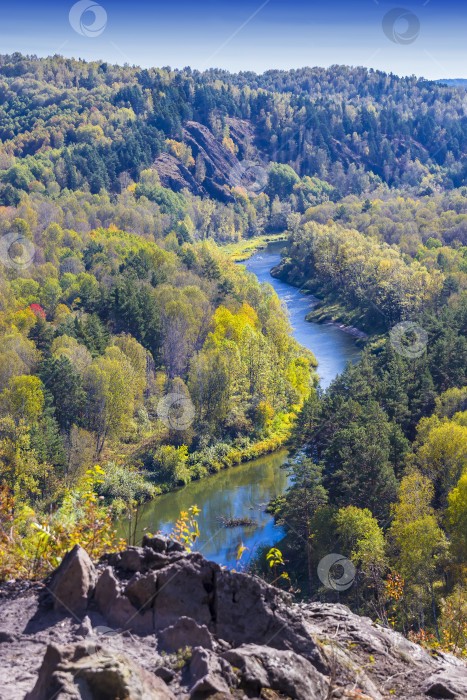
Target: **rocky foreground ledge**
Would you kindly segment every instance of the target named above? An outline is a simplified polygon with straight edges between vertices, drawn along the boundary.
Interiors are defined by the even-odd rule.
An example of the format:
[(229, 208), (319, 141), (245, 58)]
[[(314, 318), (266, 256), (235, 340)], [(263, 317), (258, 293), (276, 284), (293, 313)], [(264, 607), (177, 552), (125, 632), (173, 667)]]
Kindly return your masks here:
[(198, 553), (188, 553), (182, 546), (163, 537), (145, 537), (142, 547), (130, 547), (122, 552), (109, 555), (95, 568), (84, 550), (76, 545), (49, 580), (38, 586), (5, 586), (0, 589), (0, 697), (4, 700), (148, 700), (253, 698), (310, 700), (404, 698), (467, 698), (467, 665), (447, 653), (431, 654), (400, 635), (352, 613), (343, 605), (293, 603), (287, 595), (253, 576), (224, 570)]

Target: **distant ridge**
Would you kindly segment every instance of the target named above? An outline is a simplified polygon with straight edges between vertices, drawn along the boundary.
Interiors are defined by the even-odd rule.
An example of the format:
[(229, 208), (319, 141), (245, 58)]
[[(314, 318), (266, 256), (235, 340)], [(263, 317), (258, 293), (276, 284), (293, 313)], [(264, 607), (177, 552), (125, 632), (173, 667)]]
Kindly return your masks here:
[(467, 79), (464, 79), (461, 78), (457, 79), (442, 79), (435, 81), (440, 84), (444, 84), (451, 87), (462, 87), (466, 89), (467, 89)]

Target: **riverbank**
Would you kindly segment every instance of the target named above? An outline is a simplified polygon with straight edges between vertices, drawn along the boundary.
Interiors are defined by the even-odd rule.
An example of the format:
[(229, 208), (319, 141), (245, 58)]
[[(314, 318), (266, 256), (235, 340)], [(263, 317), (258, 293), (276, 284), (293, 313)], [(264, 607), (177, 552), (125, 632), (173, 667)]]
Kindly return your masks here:
[[(184, 483), (158, 483), (156, 487), (158, 492), (155, 496), (156, 500), (160, 495), (168, 494), (193, 482), (198, 481), (222, 471), (273, 453), (285, 447), (288, 443), (293, 425), (300, 407), (298, 404), (293, 411), (277, 415), (268, 430), (262, 438), (242, 447), (220, 441), (204, 450), (196, 451), (188, 455), (186, 463), (186, 478)], [(130, 460), (126, 463), (126, 467), (134, 467), (138, 464), (144, 463), (159, 442), (153, 445), (147, 442), (141, 450), (133, 453)]]
[(271, 276), (299, 289), (302, 293), (310, 295), (313, 301), (313, 306), (306, 315), (306, 322), (330, 325), (354, 337), (360, 347), (370, 338), (375, 338), (385, 331), (381, 321), (381, 317), (374, 308), (351, 307), (343, 303), (338, 294), (323, 288), (316, 280), (306, 280), (300, 279), (293, 275), (291, 268), (286, 261), (282, 261), (271, 269)]
[(247, 260), (260, 250), (266, 248), (271, 243), (287, 243), (287, 237), (285, 233), (279, 233), (277, 234), (269, 234), (248, 239), (244, 239), (238, 242), (226, 244), (221, 248), (223, 253), (231, 260), (235, 262), (243, 262)]
[(357, 309), (352, 310), (347, 308), (338, 301), (334, 299), (320, 299), (316, 296), (317, 300), (316, 306), (307, 314), (306, 319), (309, 322), (331, 325), (350, 335), (360, 342), (367, 340), (372, 334), (362, 330), (359, 326), (366, 324), (362, 315)]

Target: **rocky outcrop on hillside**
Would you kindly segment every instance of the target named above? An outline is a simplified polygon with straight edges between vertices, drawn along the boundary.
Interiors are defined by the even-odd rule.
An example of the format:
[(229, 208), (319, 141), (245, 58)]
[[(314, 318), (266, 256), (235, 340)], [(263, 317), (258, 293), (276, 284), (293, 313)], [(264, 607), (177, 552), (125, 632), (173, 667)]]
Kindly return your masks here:
[[(194, 195), (207, 195), (224, 202), (234, 202), (231, 192), (232, 186), (239, 184), (247, 189), (251, 175), (241, 161), (215, 137), (208, 127), (194, 121), (187, 121), (183, 129), (183, 142), (190, 147), (194, 158), (201, 156), (204, 162), (206, 174), (202, 184), (198, 183), (191, 172), (178, 160), (173, 156), (166, 153), (161, 154), (154, 162), (153, 167), (158, 173), (162, 185), (177, 192), (185, 188), (189, 189)], [(247, 148), (251, 148), (253, 134), (251, 126), (245, 121), (238, 119), (229, 119), (229, 127), (234, 141), (240, 145), (242, 152)]]
[(154, 162), (153, 167), (158, 173), (160, 181), (163, 186), (176, 192), (180, 192), (182, 189), (186, 188), (196, 195), (201, 196), (206, 192), (195, 179), (190, 171), (175, 157), (167, 153), (162, 153)]
[(95, 567), (78, 545), (69, 553), (51, 579), (40, 585), (4, 585), (0, 592), (0, 697), (4, 700), (102, 700), (149, 700), (254, 698), (306, 700), (408, 698), (467, 698), (467, 665), (448, 654), (431, 654), (398, 634), (350, 612), (344, 605), (316, 604), (295, 604), (288, 595), (253, 576), (226, 570), (162, 536), (145, 537), (142, 547), (131, 547), (107, 557)]

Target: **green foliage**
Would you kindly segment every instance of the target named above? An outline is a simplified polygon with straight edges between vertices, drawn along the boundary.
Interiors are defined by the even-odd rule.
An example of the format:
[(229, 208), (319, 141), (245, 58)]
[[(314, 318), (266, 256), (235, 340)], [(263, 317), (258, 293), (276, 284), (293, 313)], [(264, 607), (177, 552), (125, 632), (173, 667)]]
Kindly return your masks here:
[(149, 470), (154, 474), (154, 478), (157, 483), (170, 487), (188, 483), (191, 480), (189, 468), (187, 466), (187, 447), (184, 445), (180, 447), (176, 448), (170, 445), (161, 446), (154, 452)]
[(96, 493), (96, 487), (102, 480), (103, 471), (97, 466), (87, 471), (83, 481), (78, 488), (67, 493), (60, 508), (54, 513), (47, 515), (38, 515), (30, 508), (21, 504), (20, 500), (14, 497), (5, 485), (0, 487), (0, 581), (12, 575), (33, 578), (43, 577), (59, 565), (64, 555), (76, 544), (85, 548), (90, 556), (96, 560), (108, 551), (114, 551), (122, 546), (122, 541), (117, 539), (113, 529), (111, 511), (103, 507)]
[(115, 504), (115, 501), (121, 501), (126, 504), (135, 501), (140, 504), (155, 497), (161, 491), (147, 480), (147, 474), (136, 469), (125, 466), (112, 462), (108, 462), (105, 466), (101, 481), (96, 487), (96, 491), (99, 496), (103, 496), (109, 504)]
[(294, 186), (300, 184), (300, 179), (296, 172), (288, 165), (277, 163), (272, 163), (268, 171), (268, 180), (267, 189), (268, 193), (272, 198), (277, 195), (281, 199), (288, 197), (294, 191)]
[(387, 567), (388, 563), (385, 552), (386, 545), (383, 532), (376, 519), (368, 509), (360, 509), (354, 506), (348, 506), (339, 510), (336, 516), (336, 530), (341, 543), (341, 550), (347, 554), (365, 578), (370, 580), (377, 591), (382, 591), (382, 577)]
[(448, 494), (448, 507), (446, 512), (447, 526), (451, 537), (453, 553), (456, 557), (458, 564), (464, 565), (467, 559), (467, 469), (461, 476), (455, 488)]

